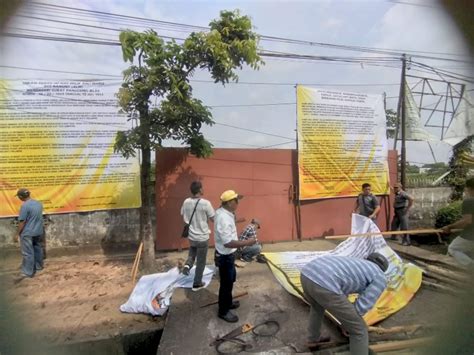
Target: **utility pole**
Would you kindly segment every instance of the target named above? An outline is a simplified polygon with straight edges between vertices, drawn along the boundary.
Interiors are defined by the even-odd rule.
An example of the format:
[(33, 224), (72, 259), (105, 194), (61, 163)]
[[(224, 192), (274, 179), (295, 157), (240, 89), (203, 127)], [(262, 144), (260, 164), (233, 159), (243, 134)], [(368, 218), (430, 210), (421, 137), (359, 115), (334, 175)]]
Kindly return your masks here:
[(400, 99), (401, 103), (400, 107), (401, 113), (401, 123), (400, 121), (401, 129), (401, 157), (400, 170), (401, 174), (400, 181), (404, 188), (405, 187), (406, 179), (406, 113), (405, 100), (406, 92), (405, 94), (406, 82), (406, 54), (403, 54), (402, 59), (402, 66), (401, 89), (401, 97)]

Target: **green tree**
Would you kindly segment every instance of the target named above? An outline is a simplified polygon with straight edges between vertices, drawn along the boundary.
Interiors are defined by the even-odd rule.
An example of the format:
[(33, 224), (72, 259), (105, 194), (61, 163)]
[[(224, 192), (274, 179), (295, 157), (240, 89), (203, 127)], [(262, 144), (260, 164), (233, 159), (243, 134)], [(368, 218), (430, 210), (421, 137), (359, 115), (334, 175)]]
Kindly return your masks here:
[(437, 176), (438, 177), (445, 173), (448, 169), (448, 167), (446, 163), (442, 162), (439, 162), (435, 163), (423, 164), (423, 168), (427, 169), (426, 172), (427, 175)]
[[(151, 271), (155, 260), (154, 240), (152, 234), (150, 209), (151, 205), (150, 180), (151, 152), (160, 148), (164, 140), (169, 139), (181, 141), (187, 145), (190, 152), (198, 157), (209, 157), (212, 152), (212, 146), (201, 133), (201, 126), (213, 124), (211, 112), (201, 101), (193, 97), (192, 88), (189, 81), (197, 69), (208, 71), (216, 83), (227, 83), (238, 79), (235, 69), (242, 69), (245, 64), (256, 70), (263, 62), (257, 53), (258, 37), (253, 31), (250, 19), (236, 11), (221, 11), (220, 18), (210, 22), (210, 31), (190, 34), (181, 45), (174, 41), (164, 42), (155, 31), (149, 30), (142, 33), (127, 30), (120, 33), (120, 39), (124, 61), (132, 63), (124, 72), (124, 79), (118, 94), (119, 103), (122, 109), (134, 123), (134, 129), (118, 132), (115, 144), (115, 150), (127, 158), (135, 155), (138, 150), (141, 154), (141, 192), (142, 206), (140, 212), (140, 237), (144, 244), (144, 268)], [(158, 99), (157, 105), (151, 103)]]
[(450, 159), (449, 164), (450, 174), (444, 180), (450, 185), (452, 190), (450, 198), (452, 201), (461, 200), (463, 196), (463, 192), (465, 184), (465, 181), (468, 175), (469, 171), (469, 167), (463, 160), (463, 155), (467, 154), (468, 155), (472, 153), (472, 146), (474, 142), (474, 135), (472, 135), (467, 137), (463, 140), (453, 147), (453, 153)]
[(386, 116), (386, 130), (387, 138), (395, 138), (396, 129), (398, 124), (397, 117), (397, 112), (391, 109), (387, 109), (385, 110)]

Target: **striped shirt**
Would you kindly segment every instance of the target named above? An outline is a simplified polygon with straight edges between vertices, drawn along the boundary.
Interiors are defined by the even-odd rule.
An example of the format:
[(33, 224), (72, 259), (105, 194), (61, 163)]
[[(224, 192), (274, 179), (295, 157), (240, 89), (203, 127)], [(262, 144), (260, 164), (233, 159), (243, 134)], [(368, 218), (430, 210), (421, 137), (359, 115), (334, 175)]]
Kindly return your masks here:
[(358, 293), (359, 295), (355, 303), (355, 307), (358, 313), (362, 316), (373, 307), (379, 297), (386, 287), (386, 279), (384, 273), (375, 263), (362, 259), (344, 256), (328, 255), (314, 259), (306, 264), (301, 270), (301, 274), (322, 287), (339, 295), (348, 295), (352, 293)]
[(252, 224), (249, 224), (241, 234), (240, 233), (239, 240), (248, 240), (249, 238), (253, 238), (257, 239), (257, 235), (256, 226)]

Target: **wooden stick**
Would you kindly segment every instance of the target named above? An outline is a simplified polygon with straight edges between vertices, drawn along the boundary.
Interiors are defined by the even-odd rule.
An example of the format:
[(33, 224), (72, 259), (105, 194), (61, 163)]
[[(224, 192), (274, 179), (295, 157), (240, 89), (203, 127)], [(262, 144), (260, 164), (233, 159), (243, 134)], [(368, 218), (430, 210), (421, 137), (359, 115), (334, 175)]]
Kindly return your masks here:
[(377, 327), (373, 326), (369, 326), (368, 329), (369, 332), (374, 332), (378, 334), (387, 334), (408, 333), (413, 333), (420, 329), (423, 326), (419, 324), (414, 325), (400, 326), (396, 326), (389, 328)]
[[(351, 237), (359, 237), (376, 236), (380, 235), (384, 236), (388, 236), (404, 234), (412, 234), (410, 235), (419, 234), (433, 234), (440, 233), (444, 232), (440, 229), (421, 229), (417, 230), (394, 231), (379, 232), (367, 233), (352, 234), (344, 235), (328, 236), (324, 238), (327, 239), (345, 239)], [(460, 230), (454, 230), (451, 232), (456, 232)]]
[(433, 337), (424, 337), (421, 338), (406, 340), (387, 342), (371, 345), (370, 344), (369, 349), (376, 353), (381, 352), (391, 351), (404, 349), (409, 348), (417, 347), (429, 344), (433, 339)]
[(422, 283), (422, 285), (426, 286), (426, 287), (437, 291), (444, 292), (452, 294), (455, 294), (456, 292), (456, 291), (448, 287), (435, 283), (430, 282), (425, 280), (423, 280)]
[(135, 284), (137, 274), (140, 261), (143, 248), (143, 240), (140, 244), (136, 255), (134, 264), (132, 268), (132, 284)]
[[(248, 292), (245, 291), (245, 292), (240, 293), (234, 296), (233, 295), (233, 299), (239, 298), (244, 296), (248, 295)], [(206, 307), (212, 305), (219, 303), (218, 302), (218, 301), (215, 301), (208, 303), (201, 306), (199, 307), (202, 308)]]

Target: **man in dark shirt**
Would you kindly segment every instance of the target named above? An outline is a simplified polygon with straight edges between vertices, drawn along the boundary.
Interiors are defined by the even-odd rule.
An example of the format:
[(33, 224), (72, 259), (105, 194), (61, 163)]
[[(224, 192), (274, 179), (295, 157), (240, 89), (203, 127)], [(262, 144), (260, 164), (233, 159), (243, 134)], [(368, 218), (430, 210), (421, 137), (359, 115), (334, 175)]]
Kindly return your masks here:
[(378, 213), (380, 210), (380, 206), (378, 201), (376, 197), (371, 192), (371, 185), (365, 182), (362, 186), (362, 192), (357, 197), (353, 213), (357, 213), (364, 216), (369, 218), (375, 221)]
[[(394, 204), (394, 216), (391, 225), (391, 231), (401, 230), (400, 231), (408, 230), (408, 210), (412, 207), (414, 200), (412, 196), (411, 196), (403, 190), (403, 186), (399, 183), (396, 183), (393, 187), (395, 195)], [(409, 235), (405, 233), (402, 237), (402, 244), (407, 246), (411, 244)], [(396, 237), (392, 237), (391, 240), (396, 239)]]
[(456, 261), (465, 266), (470, 267), (474, 265), (473, 256), (474, 258), (474, 177), (466, 180), (465, 191), (465, 197), (462, 204), (462, 218), (456, 222), (446, 226), (443, 229), (445, 233), (450, 233), (452, 229), (463, 229), (459, 237), (456, 237), (451, 243), (448, 248), (448, 254), (454, 257)]

